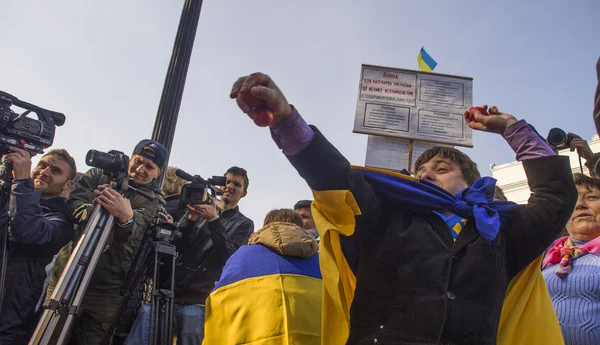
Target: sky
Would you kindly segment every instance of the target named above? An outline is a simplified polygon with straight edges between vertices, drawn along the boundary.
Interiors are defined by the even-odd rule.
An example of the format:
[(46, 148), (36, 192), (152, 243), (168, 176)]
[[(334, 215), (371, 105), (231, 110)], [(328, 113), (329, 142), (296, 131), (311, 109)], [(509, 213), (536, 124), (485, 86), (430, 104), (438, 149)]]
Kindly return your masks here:
[[(233, 164), (248, 169), (250, 183), (247, 196), (240, 202), (240, 210), (260, 227), (267, 212), (274, 208), (291, 208), (298, 199), (311, 199), (311, 192), (272, 141), (268, 129), (256, 127), (227, 96), (236, 78), (258, 71), (269, 74), (308, 122), (316, 125), (352, 164), (364, 165), (367, 136), (352, 133), (361, 63), (417, 70), (417, 55), (422, 45), (438, 63), (435, 72), (473, 77), (473, 104), (495, 104), (503, 111), (532, 123), (544, 137), (552, 127), (559, 127), (588, 139), (595, 134), (592, 118), (593, 96), (596, 85), (595, 64), (600, 54), (599, 1), (433, 1), (377, 0), (358, 2), (330, 0), (253, 0), (204, 0), (169, 164), (206, 178), (222, 174)], [(151, 136), (183, 4), (175, 0), (81, 1), (1, 0), (0, 89), (20, 99), (66, 115), (66, 124), (57, 130), (53, 148), (66, 148), (76, 159), (79, 171), (86, 171), (85, 154), (90, 149), (106, 151), (117, 148), (129, 155), (138, 141)], [(489, 164), (503, 164), (515, 160), (513, 152), (499, 135), (475, 132), (473, 136), (474, 149), (464, 149), (479, 165), (482, 175), (491, 175)]]

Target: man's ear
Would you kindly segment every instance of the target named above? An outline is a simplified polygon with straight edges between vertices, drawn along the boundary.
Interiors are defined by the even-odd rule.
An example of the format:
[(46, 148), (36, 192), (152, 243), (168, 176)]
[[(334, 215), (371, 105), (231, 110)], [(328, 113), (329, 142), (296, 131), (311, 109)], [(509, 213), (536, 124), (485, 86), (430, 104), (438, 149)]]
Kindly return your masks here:
[(64, 192), (72, 189), (74, 182), (74, 180), (70, 180), (68, 181), (63, 185), (62, 192)]
[(159, 169), (157, 172), (156, 176), (154, 177), (155, 179), (159, 177), (161, 175), (162, 171), (162, 170)]
[(242, 194), (241, 198), (245, 197), (247, 194), (247, 190), (245, 190)]

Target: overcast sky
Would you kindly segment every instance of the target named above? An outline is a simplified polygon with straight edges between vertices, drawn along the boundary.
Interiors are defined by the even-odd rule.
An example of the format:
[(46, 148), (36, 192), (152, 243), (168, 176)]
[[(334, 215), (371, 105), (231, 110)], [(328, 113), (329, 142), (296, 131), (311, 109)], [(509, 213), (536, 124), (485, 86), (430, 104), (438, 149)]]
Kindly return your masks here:
[[(248, 169), (251, 188), (239, 208), (260, 227), (266, 213), (272, 208), (291, 207), (299, 199), (312, 198), (309, 190), (272, 141), (267, 129), (256, 127), (227, 96), (232, 84), (239, 76), (258, 71), (269, 73), (306, 120), (317, 125), (353, 164), (364, 165), (367, 136), (352, 133), (361, 63), (415, 69), (418, 52), (423, 45), (438, 64), (435, 72), (473, 77), (474, 104), (494, 104), (504, 111), (531, 122), (544, 137), (551, 127), (560, 127), (589, 139), (595, 132), (591, 116), (595, 86), (595, 64), (600, 54), (600, 1), (493, 1), (411, 1), (255, 0), (205, 0), (203, 6), (176, 132), (170, 164), (204, 177), (221, 174), (234, 164)], [(76, 158), (80, 172), (87, 170), (83, 159), (89, 149), (107, 150), (118, 149), (130, 154), (137, 141), (151, 135), (183, 3), (175, 0), (80, 1), (0, 0), (0, 33), (0, 89), (23, 100), (66, 114), (66, 124), (57, 130), (54, 148), (65, 148)], [(501, 137), (485, 133), (474, 133), (474, 149), (464, 149), (479, 164), (482, 174), (490, 175), (489, 165), (514, 161), (514, 154)]]

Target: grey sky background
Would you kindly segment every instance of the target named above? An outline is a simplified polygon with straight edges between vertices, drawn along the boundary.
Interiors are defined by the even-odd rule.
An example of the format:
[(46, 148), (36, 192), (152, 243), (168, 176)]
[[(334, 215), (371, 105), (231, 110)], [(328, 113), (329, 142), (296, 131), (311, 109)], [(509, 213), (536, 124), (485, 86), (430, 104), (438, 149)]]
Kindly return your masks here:
[[(232, 83), (240, 76), (261, 70), (271, 76), (308, 122), (316, 124), (353, 164), (364, 165), (367, 136), (352, 133), (361, 63), (417, 69), (416, 57), (422, 45), (438, 63), (435, 72), (473, 77), (474, 104), (496, 104), (501, 110), (529, 120), (544, 137), (551, 127), (560, 127), (589, 139), (595, 132), (591, 116), (595, 84), (595, 64), (600, 54), (600, 2), (595, 0), (567, 1), (499, 1), (488, 4), (480, 1), (343, 1), (205, 0), (203, 6), (181, 109), (170, 164), (204, 177), (221, 174), (232, 164), (247, 168), (251, 180), (247, 197), (240, 202), (241, 211), (254, 220), (257, 230), (270, 208), (291, 207), (299, 199), (312, 198), (309, 189), (272, 142), (268, 129), (255, 127), (228, 97)], [(83, 159), (89, 149), (107, 150), (118, 149), (130, 154), (136, 142), (151, 135), (183, 3), (175, 0), (78, 1), (0, 0), (0, 44), (0, 89), (23, 100), (67, 115), (66, 124), (57, 130), (54, 148), (65, 148), (76, 158), (80, 172), (87, 170)], [(464, 149), (480, 165), (481, 174), (490, 175), (489, 165), (514, 161), (514, 154), (499, 135), (475, 132), (473, 149)]]

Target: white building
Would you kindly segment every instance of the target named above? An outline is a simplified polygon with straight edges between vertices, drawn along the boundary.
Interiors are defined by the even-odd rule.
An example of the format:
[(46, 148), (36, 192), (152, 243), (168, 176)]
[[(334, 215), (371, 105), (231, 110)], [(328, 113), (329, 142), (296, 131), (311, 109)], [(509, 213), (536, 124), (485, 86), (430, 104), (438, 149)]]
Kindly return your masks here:
[[(526, 203), (531, 193), (528, 186), (524, 170), (520, 162), (516, 161), (498, 166), (491, 165), (492, 176), (497, 180), (497, 184), (503, 191), (508, 200), (521, 204)], [(568, 149), (559, 152), (560, 155), (565, 155), (569, 156), (573, 173), (581, 172), (579, 162), (579, 157), (576, 152), (572, 152)], [(593, 153), (600, 152), (600, 139), (598, 135), (594, 135), (588, 143)], [(587, 169), (584, 164), (586, 160), (582, 159), (582, 163), (584, 174), (589, 174)]]

